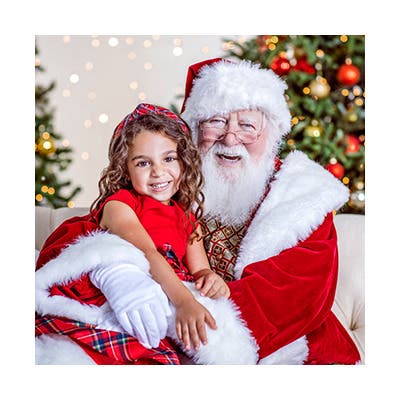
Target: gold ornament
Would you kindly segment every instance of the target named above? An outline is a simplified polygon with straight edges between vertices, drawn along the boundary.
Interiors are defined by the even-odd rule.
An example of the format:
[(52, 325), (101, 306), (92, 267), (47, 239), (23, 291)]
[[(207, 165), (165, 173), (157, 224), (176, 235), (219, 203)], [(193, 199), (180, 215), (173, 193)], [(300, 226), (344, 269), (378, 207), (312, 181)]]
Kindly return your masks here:
[(50, 155), (54, 153), (55, 151), (54, 141), (52, 137), (50, 136), (46, 138), (40, 137), (40, 138), (37, 144), (37, 150), (40, 154), (45, 155)]
[(309, 137), (315, 138), (320, 137), (323, 131), (322, 127), (317, 125), (307, 125), (304, 130), (304, 134)]
[(351, 110), (349, 111), (347, 111), (344, 116), (345, 120), (352, 123), (356, 122), (358, 120), (358, 116), (356, 112)]
[(328, 96), (330, 92), (330, 87), (326, 79), (320, 76), (319, 75), (316, 79), (312, 80), (309, 86), (310, 90), (310, 94), (318, 98), (324, 98)]

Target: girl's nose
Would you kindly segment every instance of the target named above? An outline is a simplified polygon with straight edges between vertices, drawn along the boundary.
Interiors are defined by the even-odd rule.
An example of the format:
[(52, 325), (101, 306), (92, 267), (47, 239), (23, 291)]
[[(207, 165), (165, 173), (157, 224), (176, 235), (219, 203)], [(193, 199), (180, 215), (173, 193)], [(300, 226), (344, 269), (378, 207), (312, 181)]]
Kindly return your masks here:
[(163, 167), (161, 165), (157, 164), (153, 164), (151, 170), (151, 174), (154, 176), (158, 176), (162, 175), (163, 171)]

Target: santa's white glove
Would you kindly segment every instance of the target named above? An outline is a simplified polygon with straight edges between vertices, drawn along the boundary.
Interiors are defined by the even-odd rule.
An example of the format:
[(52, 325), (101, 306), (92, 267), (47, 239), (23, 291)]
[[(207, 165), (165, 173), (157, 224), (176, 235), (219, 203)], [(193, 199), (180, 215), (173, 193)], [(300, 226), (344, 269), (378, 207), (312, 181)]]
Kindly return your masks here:
[(114, 313), (116, 318), (125, 331), (136, 338), (144, 347), (148, 348), (157, 347), (159, 343), (166, 335), (168, 325), (167, 318), (171, 313), (166, 294), (162, 290), (160, 285), (138, 267), (132, 264), (117, 264), (119, 265), (100, 266), (90, 272), (90, 278), (93, 284), (102, 291)]

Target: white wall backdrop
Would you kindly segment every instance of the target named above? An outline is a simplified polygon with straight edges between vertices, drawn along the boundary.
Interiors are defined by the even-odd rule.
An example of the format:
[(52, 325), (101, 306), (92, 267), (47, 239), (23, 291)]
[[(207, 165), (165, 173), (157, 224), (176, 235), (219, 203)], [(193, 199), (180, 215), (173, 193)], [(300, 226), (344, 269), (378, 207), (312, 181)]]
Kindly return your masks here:
[(107, 165), (107, 156), (108, 144), (116, 124), (140, 102), (148, 102), (167, 107), (173, 102), (180, 107), (181, 103), (175, 96), (184, 92), (187, 67), (195, 62), (224, 55), (224, 38), (236, 40), (247, 40), (245, 36), (214, 36), (194, 35), (166, 36), (161, 35), (145, 36), (72, 36), (38, 35), (35, 40), (39, 51), (36, 62), (40, 62), (45, 71), (37, 74), (36, 81), (45, 84), (55, 80), (56, 88), (50, 93), (50, 105), (55, 108), (55, 131), (67, 139), (73, 150), (74, 161), (61, 177), (71, 179), (74, 185), (82, 186), (82, 190), (74, 200), (75, 207), (87, 207), (98, 195), (97, 185), (102, 169)]

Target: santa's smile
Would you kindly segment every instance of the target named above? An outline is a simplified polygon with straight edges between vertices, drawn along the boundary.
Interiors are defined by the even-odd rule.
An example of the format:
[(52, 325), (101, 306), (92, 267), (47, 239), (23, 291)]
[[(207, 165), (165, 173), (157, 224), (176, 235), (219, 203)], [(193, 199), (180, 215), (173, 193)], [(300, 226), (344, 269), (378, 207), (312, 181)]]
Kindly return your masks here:
[(241, 155), (233, 154), (216, 153), (217, 158), (219, 162), (228, 165), (233, 165), (241, 161), (242, 157)]

